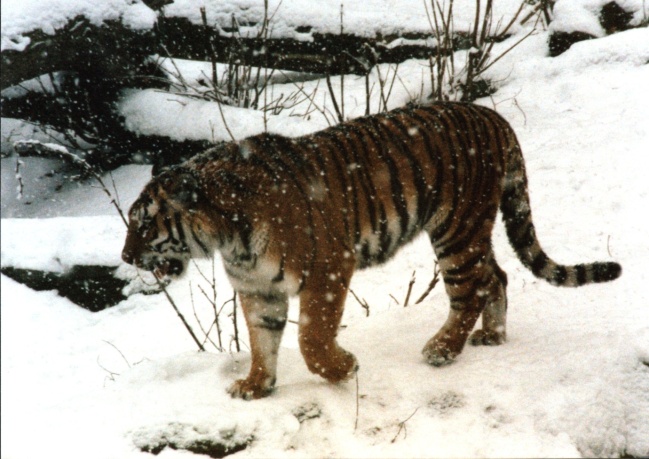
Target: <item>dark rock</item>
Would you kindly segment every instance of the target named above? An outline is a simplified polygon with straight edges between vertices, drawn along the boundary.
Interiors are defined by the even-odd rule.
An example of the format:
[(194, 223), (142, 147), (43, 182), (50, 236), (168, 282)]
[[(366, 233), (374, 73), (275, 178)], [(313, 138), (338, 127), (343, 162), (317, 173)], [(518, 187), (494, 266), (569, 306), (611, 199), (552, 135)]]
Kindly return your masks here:
[(608, 35), (618, 32), (626, 30), (630, 28), (630, 22), (633, 17), (633, 13), (627, 12), (615, 2), (610, 2), (603, 6), (600, 12), (599, 19), (600, 23)]
[(75, 266), (63, 274), (30, 269), (21, 269), (10, 267), (2, 267), (1, 273), (37, 291), (52, 290), (57, 290), (59, 295), (67, 298), (74, 303), (92, 312), (97, 312), (115, 305), (126, 298), (121, 292), (128, 282), (114, 277), (115, 267), (99, 266)]
[(549, 42), (549, 53), (551, 57), (555, 57), (565, 52), (575, 43), (586, 40), (596, 38), (594, 36), (584, 32), (555, 32), (550, 35)]

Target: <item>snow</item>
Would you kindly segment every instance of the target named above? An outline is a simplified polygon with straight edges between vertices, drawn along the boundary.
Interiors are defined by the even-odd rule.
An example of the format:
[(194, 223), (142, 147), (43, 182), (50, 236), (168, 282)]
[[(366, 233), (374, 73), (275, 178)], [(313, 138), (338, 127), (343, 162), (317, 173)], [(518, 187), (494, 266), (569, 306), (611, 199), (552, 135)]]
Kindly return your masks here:
[(120, 255), (126, 228), (122, 221), (111, 216), (97, 216), (95, 217), (73, 218), (60, 217), (45, 219), (1, 219), (1, 228), (3, 236), (1, 257), (3, 266), (10, 266), (22, 269), (33, 269), (57, 272), (66, 272), (71, 266), (95, 264), (110, 266), (118, 266), (121, 262)]
[[(649, 38), (646, 28), (576, 44), (558, 58), (547, 58), (547, 32), (538, 32), (488, 70), (500, 90), (478, 103), (494, 107), (514, 126), (525, 153), (535, 225), (544, 248), (559, 262), (586, 262), (595, 260), (618, 260), (624, 269), (621, 279), (578, 289), (559, 289), (537, 280), (518, 262), (499, 222), (494, 235), (495, 254), (509, 277), (508, 343), (497, 347), (467, 347), (453, 365), (437, 369), (426, 365), (419, 351), (445, 319), (449, 301), (439, 284), (420, 305), (402, 306), (413, 270), (416, 271), (414, 299), (424, 291), (433, 274), (433, 253), (425, 238), (418, 238), (385, 266), (356, 273), (351, 287), (370, 307), (370, 317), (351, 295), (348, 300), (339, 340), (359, 360), (358, 394), (355, 381), (334, 386), (309, 373), (297, 348), (298, 303), (292, 299), (289, 322), (280, 348), (277, 391), (270, 398), (251, 402), (231, 399), (224, 391), (233, 380), (244, 375), (250, 362), (244, 338), (241, 353), (233, 352), (231, 319), (222, 315), (224, 345), (228, 351), (200, 353), (163, 295), (133, 294), (113, 308), (91, 314), (53, 292), (36, 292), (2, 275), (0, 296), (2, 362), (1, 458), (151, 458), (151, 454), (139, 451), (172, 445), (176, 448), (218, 438), (229, 444), (248, 443), (235, 457), (579, 457), (579, 456), (649, 456), (649, 246), (646, 243), (648, 184), (644, 173), (649, 166)], [(3, 158), (1, 266), (63, 271), (73, 264), (103, 264), (116, 267), (136, 284), (135, 272), (118, 259), (126, 229), (103, 192), (88, 182), (75, 182), (26, 206), (15, 200), (14, 158)], [(176, 138), (228, 139), (217, 106), (181, 95), (170, 95), (153, 91), (137, 91), (125, 98), (120, 108), (129, 128), (146, 134), (163, 131)], [(192, 264), (186, 277), (169, 285), (168, 291), (197, 333), (213, 319), (212, 307), (199, 292), (211, 289), (200, 273), (211, 275), (214, 266), (219, 306), (233, 296), (218, 259)], [(426, 62), (410, 61), (401, 65), (390, 107), (427, 93)], [(126, 209), (148, 179), (150, 166), (128, 166), (113, 172), (122, 207)], [(328, 125), (317, 111), (311, 117), (286, 115), (268, 118), (269, 128), (292, 136), (315, 131)], [(263, 114), (223, 106), (225, 119), (237, 137), (263, 131)], [(364, 112), (364, 79), (345, 77), (346, 113), (352, 118)], [(359, 24), (377, 19), (361, 10), (361, 3), (345, 2), (345, 10)], [(385, 21), (405, 20), (420, 4), (393, 7)], [(197, 456), (182, 449), (164, 448), (157, 457), (171, 459)], [(22, 173), (38, 175), (49, 167), (26, 162)], [(3, 0), (3, 40), (5, 35), (5, 9), (11, 7), (15, 17), (22, 6)], [(303, 83), (307, 91), (317, 87), (317, 80)], [(505, 50), (517, 37), (497, 45)], [(240, 334), (247, 334), (239, 311)], [(368, 11), (382, 11), (376, 1)], [(326, 10), (333, 15), (338, 12), (337, 4)], [(323, 13), (323, 30), (331, 20)], [(318, 91), (320, 103), (329, 96)]]
[[(550, 30), (558, 32), (582, 32), (587, 33), (595, 37), (602, 37), (606, 34), (599, 22), (599, 13), (604, 5), (611, 2), (609, 0), (562, 0), (557, 1), (553, 9), (554, 19), (550, 25)], [(624, 11), (633, 13), (631, 24), (637, 26), (643, 21), (646, 21), (649, 16), (649, 6), (644, 2), (636, 0), (617, 0), (616, 2)]]
[[(410, 32), (430, 32), (430, 26), (421, 0), (373, 0), (342, 2), (338, 0), (277, 0), (269, 2), (268, 15), (273, 17), (270, 37), (309, 40), (313, 33), (340, 33), (340, 8), (343, 3), (343, 29), (361, 36), (400, 35), (403, 30), (403, 24), (407, 24)], [(2, 50), (11, 49), (22, 51), (31, 43), (26, 34), (38, 28), (50, 35), (76, 17), (84, 17), (94, 25), (111, 20), (120, 20), (128, 27), (135, 29), (151, 29), (157, 14), (139, 0), (110, 0), (99, 2), (92, 0), (47, 0), (47, 7), (43, 6), (42, 0), (2, 0)], [(197, 24), (202, 24), (200, 8), (205, 7), (208, 23), (225, 28), (231, 27), (233, 13), (241, 27), (242, 35), (258, 36), (258, 26), (264, 19), (263, 2), (255, 0), (177, 0), (163, 9), (167, 17), (184, 17)], [(468, 30), (472, 23), (475, 7), (473, 1), (456, 1), (456, 30)], [(502, 0), (494, 4), (495, 17), (503, 17), (506, 24), (518, 5), (518, 0)], [(309, 33), (300, 33), (294, 29), (301, 26), (313, 27)]]
[(63, 27), (70, 21), (78, 17), (83, 17), (93, 24), (98, 25), (105, 21), (120, 20), (128, 27), (135, 29), (150, 29), (156, 21), (156, 13), (141, 2), (125, 0), (104, 0), (100, 2), (89, 0), (48, 0), (46, 6), (41, 0), (3, 0), (1, 7), (2, 50), (10, 49), (22, 51), (30, 44), (29, 38), (23, 35), (40, 28), (45, 34), (54, 34), (55, 30)]
[[(206, 139), (215, 141), (235, 139), (241, 139), (264, 131), (264, 115), (262, 111), (252, 111), (243, 108), (221, 105), (215, 102), (196, 99), (188, 96), (171, 94), (152, 89), (134, 91), (121, 100), (118, 107), (119, 112), (125, 119), (125, 128), (146, 135), (166, 135), (177, 140), (201, 140)], [(273, 131), (281, 130), (286, 133), (304, 133), (328, 126), (323, 124), (314, 126), (303, 121), (301, 117), (293, 117), (288, 114), (277, 117), (268, 117), (268, 130)], [(223, 119), (227, 120), (225, 125)]]

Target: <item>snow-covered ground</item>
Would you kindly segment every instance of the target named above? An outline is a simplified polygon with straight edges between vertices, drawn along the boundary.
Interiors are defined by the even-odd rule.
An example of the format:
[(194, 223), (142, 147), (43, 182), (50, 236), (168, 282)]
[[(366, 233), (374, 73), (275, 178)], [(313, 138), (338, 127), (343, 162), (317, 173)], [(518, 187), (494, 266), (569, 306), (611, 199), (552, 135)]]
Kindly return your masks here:
[[(494, 107), (513, 124), (525, 152), (537, 233), (550, 256), (565, 263), (610, 260), (621, 262), (624, 272), (614, 283), (562, 290), (535, 279), (516, 259), (499, 224), (494, 235), (496, 255), (509, 277), (508, 343), (497, 347), (467, 347), (454, 365), (437, 369), (426, 365), (419, 351), (447, 317), (448, 300), (439, 284), (421, 304), (402, 307), (411, 275), (416, 271), (413, 299), (421, 294), (432, 277), (434, 255), (425, 238), (417, 239), (385, 266), (357, 273), (352, 282), (354, 293), (370, 305), (370, 317), (353, 297), (349, 297), (339, 341), (360, 360), (359, 381), (333, 386), (308, 372), (297, 349), (296, 326), (289, 322), (280, 352), (277, 391), (269, 398), (251, 402), (230, 399), (224, 388), (247, 371), (249, 358), (242, 338), (244, 352), (199, 352), (164, 296), (136, 293), (113, 308), (90, 314), (54, 292), (36, 292), (2, 275), (1, 284), (1, 458), (145, 458), (166, 444), (186, 445), (219, 440), (226, 444), (249, 443), (236, 457), (550, 457), (649, 455), (649, 292), (647, 229), (649, 118), (649, 29), (637, 29), (577, 44), (558, 58), (547, 58), (547, 32), (538, 32), (489, 70), (500, 87), (492, 97), (477, 102)], [(61, 271), (74, 264), (118, 265), (122, 276), (134, 278), (134, 271), (118, 259), (126, 229), (102, 192), (90, 183), (65, 187), (51, 199), (32, 202), (28, 215), (42, 218), (2, 219), (2, 266)], [(207, 102), (179, 103), (152, 93), (138, 92), (120, 107), (131, 129), (149, 133), (157, 127), (169, 135), (207, 137), (222, 128), (221, 114)], [(199, 288), (209, 289), (201, 273), (211, 277), (212, 263), (202, 261), (167, 289), (200, 337), (214, 315)], [(149, 177), (149, 166), (128, 166), (113, 173), (123, 208), (127, 208)], [(399, 66), (401, 79), (390, 102), (396, 107), (420, 92), (425, 62), (411, 61)], [(284, 114), (268, 123), (273, 130), (295, 135), (323, 128), (327, 122), (316, 113), (309, 120)], [(264, 128), (259, 114), (235, 109), (224, 114), (242, 136)], [(346, 106), (351, 117), (364, 111), (364, 81), (349, 76), (346, 80)], [(214, 266), (219, 306), (233, 295), (217, 261)], [(233, 350), (231, 318), (222, 317), (224, 347)], [(162, 458), (190, 458), (195, 454), (166, 447), (157, 455)], [(17, 187), (3, 174), (2, 202)], [(360, 2), (345, 1), (349, 15)], [(289, 318), (296, 319), (298, 304), (293, 301)], [(239, 314), (240, 334), (247, 335)]]

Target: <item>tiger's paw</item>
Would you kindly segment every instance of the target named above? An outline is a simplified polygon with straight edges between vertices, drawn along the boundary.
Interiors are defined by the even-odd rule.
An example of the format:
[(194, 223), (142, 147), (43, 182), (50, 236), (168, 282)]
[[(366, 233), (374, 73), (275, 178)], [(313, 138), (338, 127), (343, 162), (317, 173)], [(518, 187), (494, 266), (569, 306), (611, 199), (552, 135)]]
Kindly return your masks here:
[(344, 351), (345, 353), (345, 358), (340, 360), (337, 364), (326, 369), (327, 370), (321, 369), (321, 375), (330, 382), (333, 383), (343, 382), (352, 379), (359, 369), (359, 365), (357, 360), (353, 354)]
[(245, 400), (250, 400), (263, 398), (271, 394), (274, 390), (275, 379), (260, 383), (252, 378), (236, 380), (226, 391), (234, 398), (239, 398)]
[(428, 349), (426, 346), (422, 351), (422, 352), (428, 364), (438, 367), (447, 365), (453, 362), (459, 353), (452, 352), (447, 350), (433, 349)]
[(320, 361), (315, 359), (306, 362), (310, 371), (321, 376), (331, 383), (335, 383), (347, 381), (353, 378), (359, 368), (358, 362), (354, 355), (342, 349), (340, 353), (334, 357), (324, 358)]
[(462, 347), (454, 345), (455, 343), (433, 337), (423, 348), (422, 353), (429, 364), (437, 367), (447, 365), (453, 362), (457, 356), (461, 353)]
[(470, 344), (475, 346), (482, 345), (500, 345), (506, 342), (506, 332), (504, 331), (478, 329), (472, 334), (469, 339)]

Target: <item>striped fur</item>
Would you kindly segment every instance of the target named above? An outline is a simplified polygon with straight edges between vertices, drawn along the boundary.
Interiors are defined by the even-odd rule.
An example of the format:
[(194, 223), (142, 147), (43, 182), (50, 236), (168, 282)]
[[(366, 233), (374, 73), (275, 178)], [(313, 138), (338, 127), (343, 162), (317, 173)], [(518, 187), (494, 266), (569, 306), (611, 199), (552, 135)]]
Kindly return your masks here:
[(494, 111), (481, 106), (457, 103), (441, 103), (407, 107), (387, 113), (356, 119), (318, 133), (294, 139), (265, 133), (239, 142), (224, 143), (152, 179), (131, 209), (129, 230), (123, 254), (125, 261), (154, 271), (160, 276), (180, 274), (191, 256), (208, 256), (218, 249), (234, 288), (240, 293), (250, 335), (253, 362), (248, 378), (236, 382), (229, 390), (234, 397), (255, 398), (269, 394), (275, 382), (278, 344), (284, 327), (289, 296), (300, 295), (300, 347), (309, 369), (333, 382), (349, 378), (358, 369), (355, 357), (338, 346), (335, 338), (353, 270), (382, 263), (423, 230), (429, 235), (440, 265), (451, 307), (447, 322), (422, 350), (428, 362), (437, 366), (450, 362), (460, 353), (481, 313), (483, 326), (469, 337), (472, 344), (499, 344), (505, 341), (506, 275), (496, 263), (492, 249), (491, 234), (498, 208), (502, 213), (509, 239), (522, 263), (537, 276), (559, 286), (575, 286), (612, 280), (620, 276), (621, 268), (617, 263), (597, 263), (566, 266), (553, 262), (540, 247), (532, 222), (524, 163), (518, 141), (510, 125)]

